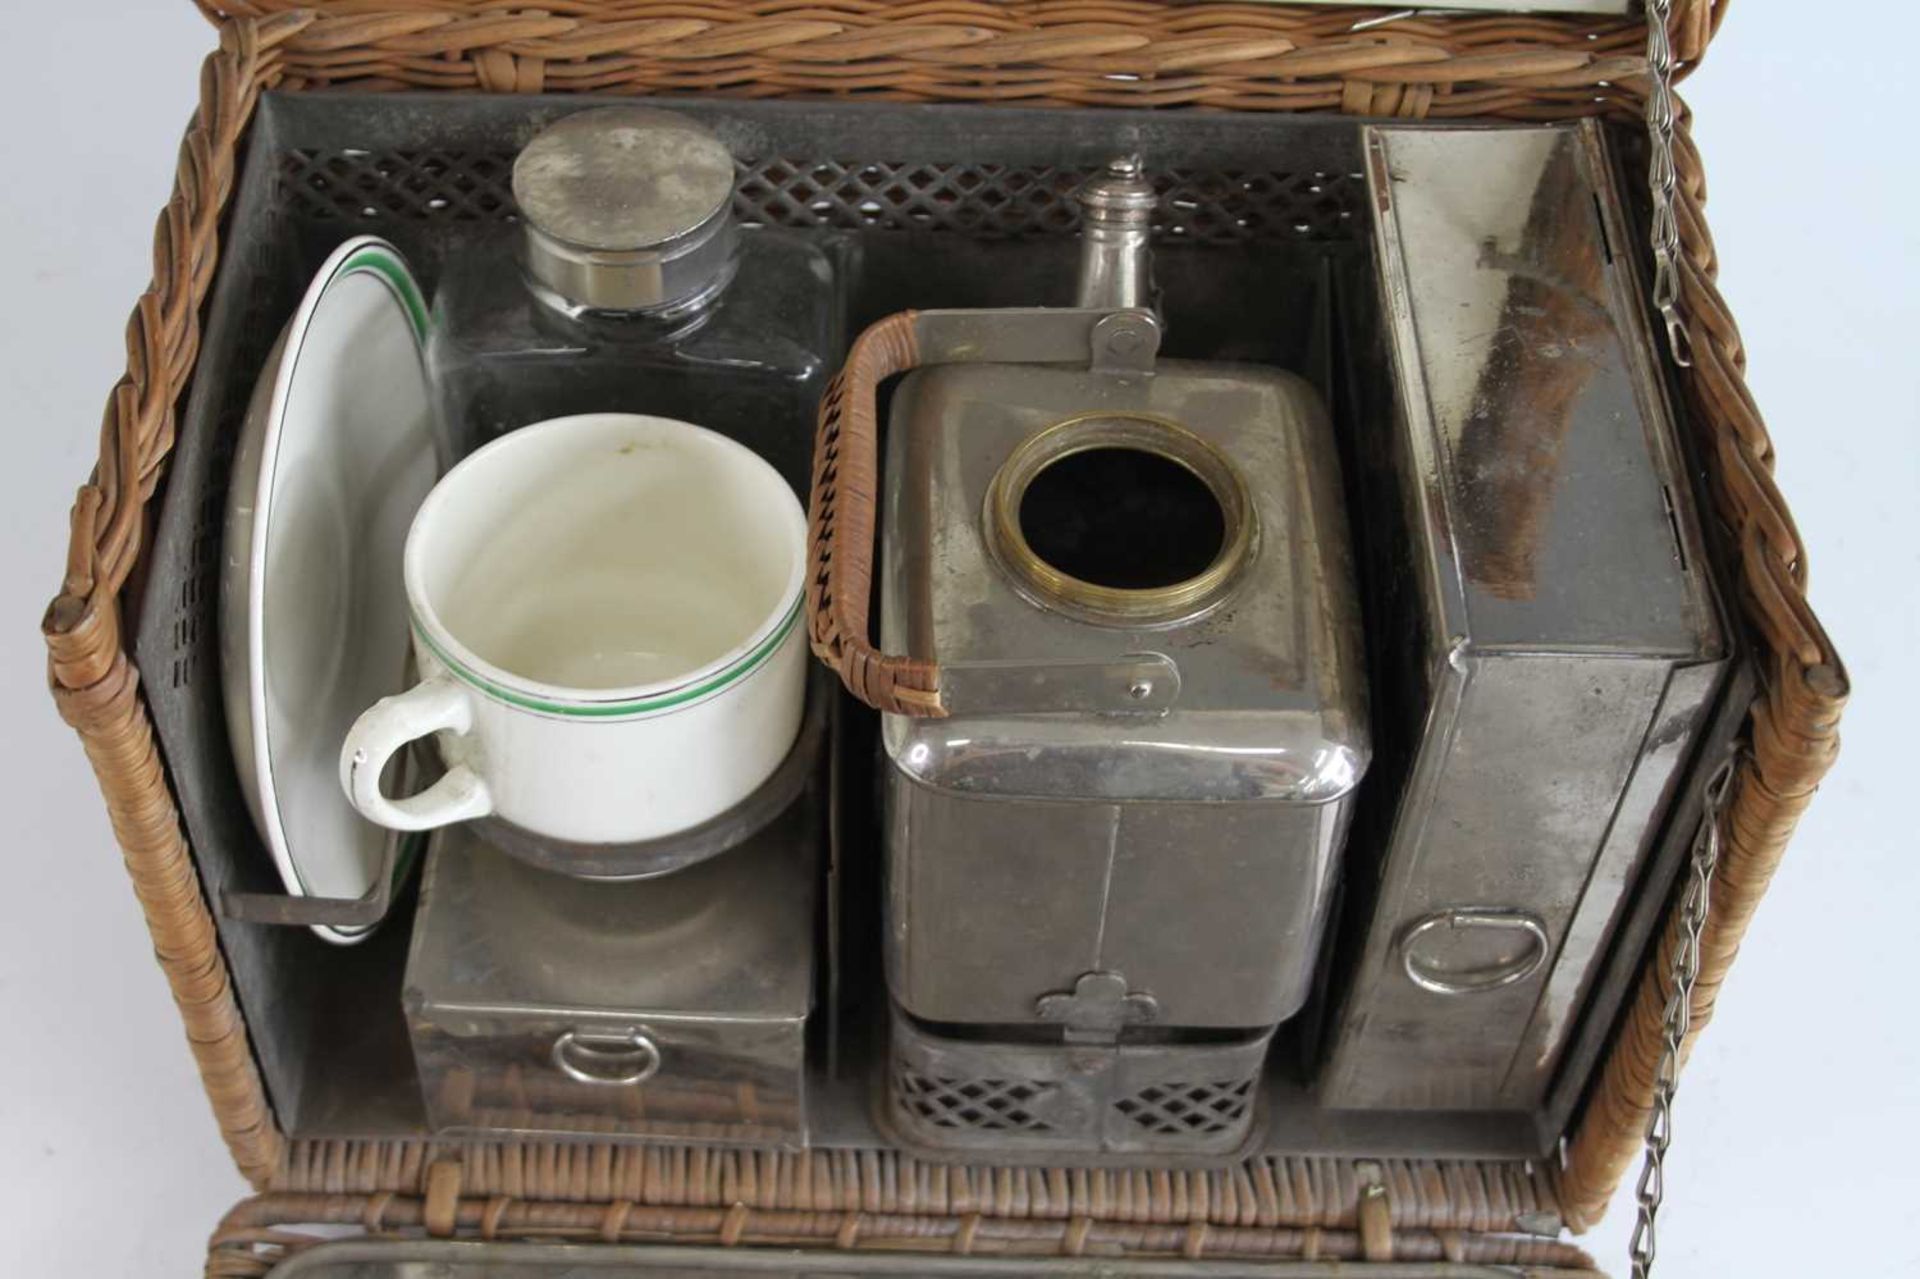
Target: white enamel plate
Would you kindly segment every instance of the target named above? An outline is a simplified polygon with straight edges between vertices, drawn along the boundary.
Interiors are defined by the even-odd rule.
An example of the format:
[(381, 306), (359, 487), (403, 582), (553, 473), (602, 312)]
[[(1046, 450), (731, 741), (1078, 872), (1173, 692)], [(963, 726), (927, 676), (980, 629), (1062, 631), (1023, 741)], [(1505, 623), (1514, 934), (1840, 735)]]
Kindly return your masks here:
[[(438, 476), (423, 346), (428, 319), (421, 293), (401, 256), (385, 240), (360, 236), (341, 245), (324, 264), (270, 356), (252, 397), (237, 449), (226, 519), (221, 611), (224, 706), (241, 779), (254, 819), (290, 894), (355, 899), (370, 891), (395, 834), (360, 817), (339, 788), (338, 754), (347, 730), (365, 706), (405, 687), (409, 636), (401, 556), (411, 518)], [(371, 930), (320, 925), (313, 930), (327, 941), (350, 944)], [(408, 862), (396, 844), (396, 875)]]

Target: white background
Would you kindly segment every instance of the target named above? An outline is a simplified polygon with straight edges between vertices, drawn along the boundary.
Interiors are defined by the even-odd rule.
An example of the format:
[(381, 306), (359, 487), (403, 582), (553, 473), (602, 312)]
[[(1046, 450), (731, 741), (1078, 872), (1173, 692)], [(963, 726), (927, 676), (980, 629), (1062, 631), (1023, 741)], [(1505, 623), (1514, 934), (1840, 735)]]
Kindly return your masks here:
[[(1917, 849), (1906, 807), (1914, 799), (1916, 580), (1920, 578), (1920, 415), (1914, 406), (1917, 232), (1910, 66), (1874, 62), (1920, 41), (1920, 5), (1854, 0), (1837, 25), (1811, 24), (1806, 3), (1737, 4), (1704, 69), (1687, 85), (1713, 184), (1712, 212), (1727, 293), (1747, 337), (1753, 388), (1777, 439), (1780, 478), (1810, 545), (1814, 601), (1850, 664), (1857, 702), (1845, 721), (1846, 747), (1777, 878), (1682, 1088), (1660, 1248), (1662, 1276), (1920, 1273), (1920, 1238), (1904, 1225), (1920, 1195), (1920, 1001), (1915, 1000)], [(123, 365), (122, 322), (148, 276), (153, 217), (165, 197), (211, 32), (184, 0), (7, 4), (10, 55), (0, 84), (1, 338), (6, 456), (0, 462), (0, 722), (5, 724), (0, 821), (10, 836), (0, 894), (0, 1260), (10, 1273), (198, 1274), (204, 1239), (224, 1209), (244, 1193), (212, 1121), (81, 749), (47, 698), (38, 617), (60, 581), (69, 501), (94, 457), (102, 403)], [(1625, 1193), (1586, 1243), (1622, 1278), (1632, 1199)]]

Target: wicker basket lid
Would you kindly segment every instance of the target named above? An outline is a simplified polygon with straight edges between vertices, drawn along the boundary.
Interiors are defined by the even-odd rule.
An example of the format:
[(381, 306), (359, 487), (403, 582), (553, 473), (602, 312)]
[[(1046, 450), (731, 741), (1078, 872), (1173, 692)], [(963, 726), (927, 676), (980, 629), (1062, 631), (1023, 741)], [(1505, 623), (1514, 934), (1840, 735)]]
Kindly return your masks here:
[[(588, 35), (629, 31), (641, 58), (739, 59), (740, 47), (710, 39), (720, 29), (763, 23), (750, 46), (756, 59), (778, 61), (791, 49), (803, 64), (875, 61), (900, 74), (900, 61), (922, 40), (947, 63), (986, 66), (1050, 64), (1058, 59), (1034, 54), (1027, 37), (1068, 24), (1079, 38), (1113, 35), (1090, 29), (1103, 25), (1152, 37), (1170, 12), (1192, 9), (1184, 0), (1161, 0), (1161, 5), (1115, 6), (1106, 14), (1070, 3), (956, 3), (945, 20), (930, 18), (917, 0), (828, 2), (809, 7), (806, 21), (783, 21), (778, 6), (745, 2), (732, 5), (739, 18), (689, 17), (685, 7), (666, 0), (639, 3), (584, 0), (561, 14), (516, 15), (515, 47), (523, 52), (474, 67), (483, 90), (525, 92), (542, 85), (537, 71), (530, 85), (517, 64), (524, 59), (547, 60), (541, 45), (552, 42), (554, 61), (573, 59)], [(1455, 0), (1439, 13), (1338, 0), (1293, 0), (1288, 4), (1219, 6), (1233, 11), (1235, 32), (1221, 36), (1221, 58), (1234, 66), (1245, 60), (1245, 32), (1271, 28), (1302, 54), (1319, 45), (1339, 45), (1339, 75), (1364, 69), (1365, 60), (1354, 61), (1353, 28), (1327, 20), (1314, 9), (1352, 9), (1356, 27), (1407, 22), (1409, 31), (1488, 22), (1490, 15), (1513, 15), (1501, 26), (1501, 45), (1592, 52), (1596, 28), (1639, 22), (1637, 0)], [(362, 46), (393, 39), (403, 57), (422, 58), (435, 30), (446, 30), (445, 55), (457, 59), (472, 48), (461, 6), (441, 0), (397, 0), (373, 16), (364, 0), (195, 0), (196, 7), (216, 21), (298, 13), (324, 19), (353, 19), (366, 26)], [(1727, 9), (1726, 0), (1672, 0), (1671, 38), (1677, 58), (1688, 64), (1702, 57)], [(882, 40), (873, 53), (841, 56), (835, 47), (856, 35), (895, 24), (914, 28), (908, 44)], [(1057, 56), (1079, 66), (1110, 61), (1118, 74), (1137, 74), (1133, 49), (1106, 50), (1091, 57), (1070, 46)], [(1182, 69), (1201, 77), (1210, 63), (1203, 50), (1189, 49)], [(656, 18), (693, 28), (665, 40), (644, 21)], [(1019, 45), (1018, 57), (1004, 60), (993, 47), (1002, 39)], [(1404, 64), (1406, 51), (1387, 48), (1381, 65)], [(1140, 76), (1135, 91), (1148, 96), (1157, 88), (1153, 76)], [(1349, 99), (1340, 108), (1348, 114), (1377, 114)], [(1027, 96), (1020, 85), (987, 98)], [(419, 24), (407, 22), (407, 9), (418, 9)]]

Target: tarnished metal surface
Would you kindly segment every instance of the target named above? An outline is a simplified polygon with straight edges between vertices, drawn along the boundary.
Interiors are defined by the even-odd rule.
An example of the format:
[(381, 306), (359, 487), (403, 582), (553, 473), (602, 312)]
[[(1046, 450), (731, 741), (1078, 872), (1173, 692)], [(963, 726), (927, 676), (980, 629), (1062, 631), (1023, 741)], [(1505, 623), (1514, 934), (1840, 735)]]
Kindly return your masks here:
[[(1160, 714), (1041, 713), (1017, 700), (936, 721), (888, 718), (889, 948), (894, 995), (917, 1017), (1001, 1025), (1035, 1020), (1035, 999), (1093, 970), (1115, 970), (1157, 1000), (1164, 1025), (1258, 1027), (1286, 1018), (1304, 1001), (1350, 794), (1367, 764), (1366, 718), (1339, 485), (1325, 414), (1302, 381), (1270, 370), (1162, 362), (1150, 379), (1034, 365), (963, 365), (922, 370), (896, 392), (883, 541), (882, 636), (886, 643), (959, 670), (991, 663), (1125, 662), (1131, 654), (1158, 653), (1178, 668), (1178, 693)], [(1246, 566), (1215, 608), (1188, 622), (1131, 628), (1095, 624), (1028, 600), (992, 555), (982, 528), (985, 496), (1006, 458), (1038, 431), (1087, 413), (1172, 420), (1218, 449), (1244, 475), (1260, 534)]]
[(429, 858), (403, 996), (432, 1127), (439, 1132), (589, 1133), (766, 1144), (804, 1141), (804, 1028), (813, 994), (814, 871), (823, 820), (811, 791), (771, 823), (731, 851), (668, 876), (632, 883), (585, 881), (535, 870), (457, 827), (441, 833)]
[[(1013, 363), (1107, 363), (1114, 372), (1149, 373), (1160, 342), (1160, 323), (1150, 310), (1119, 311), (1105, 307), (1083, 308), (1034, 307), (982, 309), (935, 309), (917, 312), (913, 326), (921, 364), (1002, 362)], [(1125, 349), (1114, 351), (1109, 321), (1127, 320)], [(1130, 357), (1131, 367), (1119, 367)]]
[(1075, 305), (1082, 307), (1150, 308), (1154, 305), (1150, 253), (1151, 218), (1158, 201), (1153, 183), (1144, 176), (1139, 156), (1127, 156), (1110, 162), (1105, 171), (1088, 181), (1076, 195), (1082, 209), (1081, 254)]
[[(881, 633), (885, 647), (953, 665), (1001, 661), (1114, 660), (1135, 652), (1164, 654), (1180, 668), (1180, 696), (1164, 716), (1120, 729), (1096, 715), (1033, 716), (1023, 707), (915, 722), (889, 717), (883, 729), (887, 752), (903, 775), (943, 791), (1009, 797), (1120, 801), (1282, 800), (1311, 804), (1341, 799), (1357, 783), (1367, 760), (1366, 710), (1344, 513), (1330, 427), (1313, 391), (1297, 376), (1261, 368), (1162, 362), (1154, 376), (1133, 378), (1036, 365), (956, 365), (924, 369), (906, 379), (894, 398), (882, 532)], [(1063, 421), (1088, 415), (1167, 420), (1201, 437), (1230, 459), (1249, 486), (1260, 542), (1233, 591), (1218, 607), (1189, 623), (1133, 629), (1090, 624), (1026, 600), (988, 550), (982, 516), (987, 493), (1005, 460), (1030, 437)]]
[[(1160, 325), (1145, 308), (1154, 300), (1146, 236), (1156, 197), (1136, 158), (1125, 157), (1078, 192), (1085, 217), (1077, 309), (943, 312), (917, 320), (921, 365), (894, 394), (883, 500), (880, 609), (882, 647), (937, 662), (955, 677), (944, 719), (885, 716), (888, 979), (893, 996), (912, 1017), (985, 1029), (1056, 1023), (1069, 1043), (1113, 1043), (1133, 1026), (1267, 1032), (1305, 1003), (1329, 903), (1339, 846), (1369, 751), (1356, 596), (1332, 428), (1318, 395), (1296, 375), (1248, 365), (1155, 362)], [(1081, 1125), (1062, 1147), (1117, 1149), (1097, 1125)]]
[(1094, 971), (1114, 972), (1157, 1002), (1159, 1024), (1180, 1027), (1255, 1027), (1289, 1017), (1306, 998), (1347, 813), (1341, 804), (1016, 801), (951, 794), (894, 774), (887, 801), (889, 978), (896, 998), (916, 1015), (936, 1021), (1013, 1024), (1043, 1021), (1039, 1000)]
[[(1111, 1043), (1021, 1044), (986, 1042), (936, 1034), (895, 1013), (893, 1024), (885, 1123), (892, 1136), (910, 1149), (971, 1152), (987, 1158), (1052, 1153), (1229, 1157), (1250, 1146), (1261, 1094), (1259, 1084), (1271, 1031), (1219, 1042), (1119, 1044)], [(1077, 996), (1086, 999), (1090, 982), (1082, 981)]]
[[(1695, 516), (1629, 261), (1611, 249), (1629, 242), (1596, 128), (1371, 130), (1367, 138), (1376, 241), (1401, 410), (1382, 448), (1406, 511), (1400, 554), (1373, 567), (1397, 599), (1381, 621), (1415, 641), (1419, 655), (1382, 705), (1415, 740), (1401, 776), (1377, 775), (1371, 801), (1398, 807), (1351, 860), (1358, 890), (1373, 907), (1320, 1089), (1329, 1105), (1525, 1109), (1541, 1101), (1725, 672), (1725, 647)], [(1447, 975), (1517, 971), (1540, 935), (1511, 927), (1420, 928), (1446, 912), (1534, 921), (1550, 956), (1514, 981), (1447, 981)]]
[(627, 311), (683, 307), (708, 296), (727, 282), (733, 268), (734, 236), (730, 208), (734, 175), (732, 152), (712, 129), (687, 115), (639, 106), (613, 106), (572, 113), (549, 125), (521, 153), (513, 166), (512, 190), (525, 221), (525, 264), (531, 276), (569, 308)]

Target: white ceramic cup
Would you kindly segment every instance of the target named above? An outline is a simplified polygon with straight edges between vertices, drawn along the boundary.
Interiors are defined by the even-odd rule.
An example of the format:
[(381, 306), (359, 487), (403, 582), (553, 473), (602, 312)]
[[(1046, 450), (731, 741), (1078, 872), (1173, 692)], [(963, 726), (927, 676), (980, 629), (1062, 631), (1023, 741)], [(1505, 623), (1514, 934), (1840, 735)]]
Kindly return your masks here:
[[(341, 780), (357, 810), (382, 826), (412, 831), (492, 815), (537, 836), (564, 842), (619, 844), (669, 836), (715, 817), (746, 797), (774, 771), (796, 737), (804, 702), (805, 656), (801, 611), (806, 535), (805, 512), (780, 474), (749, 449), (716, 433), (675, 420), (622, 414), (594, 414), (551, 420), (510, 433), (465, 458), (436, 485), (413, 518), (402, 569), (421, 683), (366, 710), (348, 733), (341, 756)], [(435, 735), (447, 773), (418, 796), (389, 799), (379, 785), (387, 761), (412, 740)]]

